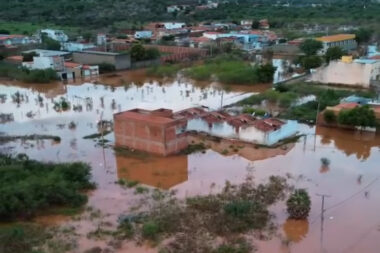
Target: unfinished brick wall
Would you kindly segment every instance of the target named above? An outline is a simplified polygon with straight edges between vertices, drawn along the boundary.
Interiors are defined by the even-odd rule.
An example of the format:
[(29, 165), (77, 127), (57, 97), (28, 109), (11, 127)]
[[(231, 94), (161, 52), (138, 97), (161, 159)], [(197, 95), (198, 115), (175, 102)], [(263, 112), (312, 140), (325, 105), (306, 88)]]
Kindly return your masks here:
[(118, 146), (125, 146), (131, 148), (165, 156), (168, 155), (177, 153), (186, 148), (188, 144), (187, 141), (186, 134), (176, 134), (176, 128), (180, 125), (178, 121), (175, 121), (167, 123), (162, 123), (142, 121), (138, 119), (127, 118), (115, 115), (114, 118), (114, 128), (116, 144)]

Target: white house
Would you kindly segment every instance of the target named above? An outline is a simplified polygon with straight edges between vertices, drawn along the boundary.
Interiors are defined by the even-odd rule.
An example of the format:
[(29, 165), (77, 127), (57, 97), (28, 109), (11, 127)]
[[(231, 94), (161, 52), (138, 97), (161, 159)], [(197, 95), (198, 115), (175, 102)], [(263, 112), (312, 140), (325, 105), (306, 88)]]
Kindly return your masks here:
[(63, 49), (68, 51), (70, 52), (79, 51), (83, 51), (87, 49), (91, 49), (95, 48), (95, 45), (90, 43), (86, 43), (72, 42), (67, 42), (63, 44)]
[(164, 22), (163, 25), (165, 29), (170, 30), (174, 29), (178, 29), (186, 27), (186, 24), (181, 22)]
[(134, 35), (134, 38), (137, 39), (148, 39), (152, 38), (153, 34), (153, 32), (149, 30), (144, 30), (140, 31), (136, 31)]
[(222, 138), (235, 139), (247, 142), (271, 146), (282, 140), (292, 136), (297, 133), (298, 124), (297, 121), (288, 120), (288, 121), (272, 118), (251, 120), (245, 123), (241, 123), (237, 125), (227, 120), (221, 120), (217, 122), (210, 122), (200, 116), (187, 120), (186, 131), (192, 131), (203, 132), (213, 136)]
[(369, 88), (373, 80), (374, 81), (380, 81), (380, 60), (364, 59), (352, 60), (352, 58), (343, 58), (343, 60), (337, 61), (331, 61), (328, 66), (319, 68), (313, 73), (311, 77), (311, 81), (328, 84), (340, 84), (352, 86), (356, 86), (364, 88)]
[(0, 34), (0, 45), (9, 46), (25, 45), (26, 44), (34, 43), (36, 41), (31, 40), (28, 36), (22, 35), (12, 35)]
[(68, 37), (62, 30), (44, 29), (43, 28), (40, 32), (41, 34), (45, 34), (50, 38), (54, 40), (58, 41), (62, 43), (67, 42), (69, 38)]

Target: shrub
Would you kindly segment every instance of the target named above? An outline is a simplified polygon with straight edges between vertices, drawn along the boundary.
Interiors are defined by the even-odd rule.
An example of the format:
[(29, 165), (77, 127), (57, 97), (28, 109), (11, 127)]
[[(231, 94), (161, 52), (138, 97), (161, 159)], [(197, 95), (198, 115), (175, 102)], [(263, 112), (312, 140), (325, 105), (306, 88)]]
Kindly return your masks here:
[(295, 219), (305, 219), (308, 217), (310, 210), (311, 206), (311, 202), (308, 193), (303, 189), (297, 189), (291, 195), (287, 201), (287, 211), (289, 215), (290, 218)]
[(0, 201), (2, 204), (0, 207), (0, 221), (9, 220), (19, 217), (31, 217), (38, 211), (57, 206), (66, 206), (79, 207), (85, 203), (87, 199), (86, 195), (81, 192), (83, 190), (93, 188), (93, 184), (90, 181), (90, 168), (87, 164), (79, 163), (60, 163), (56, 164), (50, 163), (44, 163), (28, 159), (18, 157), (14, 158), (6, 155), (0, 155)]
[(330, 110), (326, 110), (323, 114), (323, 115), (325, 122), (331, 124), (331, 123), (335, 123), (336, 121), (336, 116), (334, 112)]
[(338, 120), (339, 124), (352, 126), (369, 127), (375, 127), (377, 124), (376, 117), (374, 111), (367, 105), (363, 106), (357, 106), (356, 108), (349, 110), (341, 110), (338, 116)]
[(101, 74), (115, 71), (116, 69), (114, 65), (109, 63), (100, 63), (99, 66), (99, 73)]
[(159, 224), (155, 221), (148, 221), (143, 224), (142, 230), (142, 234), (144, 238), (153, 240), (157, 239), (158, 233), (159, 235), (160, 229)]

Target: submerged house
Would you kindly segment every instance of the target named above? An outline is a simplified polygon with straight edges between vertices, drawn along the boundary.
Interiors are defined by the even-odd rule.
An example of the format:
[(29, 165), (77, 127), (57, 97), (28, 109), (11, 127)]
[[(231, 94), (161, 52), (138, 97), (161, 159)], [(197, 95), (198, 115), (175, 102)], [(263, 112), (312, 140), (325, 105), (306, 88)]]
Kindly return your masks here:
[(297, 122), (289, 120), (290, 121), (281, 120), (273, 118), (258, 119), (250, 115), (244, 115), (232, 116), (226, 113), (218, 112), (205, 112), (207, 113), (195, 115), (195, 114), (187, 121), (186, 130), (189, 131), (203, 132), (216, 137), (241, 140), (241, 141), (265, 145), (273, 145), (282, 140), (296, 134), (297, 132)]
[(116, 145), (121, 146), (126, 146), (131, 148), (165, 156), (168, 155), (177, 153), (186, 148), (188, 144), (184, 127), (186, 123), (183, 119), (174, 119), (172, 110), (164, 109), (160, 109), (151, 111), (140, 109), (134, 109), (123, 112), (114, 114), (114, 128)]
[(246, 142), (270, 146), (297, 133), (297, 121), (286, 121), (272, 118), (258, 119), (250, 115), (242, 114), (244, 115), (232, 116), (227, 113), (214, 111), (210, 112), (200, 108), (190, 108), (185, 110), (174, 113), (170, 110), (166, 109), (160, 109), (151, 111), (139, 109), (135, 109), (115, 114), (114, 117), (116, 145), (123, 146), (152, 153), (163, 155), (168, 155), (177, 153), (184, 149), (188, 146), (187, 136), (189, 132), (204, 133), (217, 137), (229, 139), (234, 139)]

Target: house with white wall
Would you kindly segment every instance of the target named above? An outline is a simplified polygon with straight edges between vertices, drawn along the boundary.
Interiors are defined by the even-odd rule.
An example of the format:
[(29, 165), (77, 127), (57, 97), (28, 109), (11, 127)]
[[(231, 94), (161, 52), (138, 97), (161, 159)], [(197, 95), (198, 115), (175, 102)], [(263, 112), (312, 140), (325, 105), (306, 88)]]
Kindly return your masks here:
[(46, 29), (42, 29), (40, 32), (40, 34), (47, 34), (45, 35), (52, 39), (58, 41), (62, 43), (67, 42), (69, 38), (68, 37), (62, 30)]
[(191, 131), (207, 133), (212, 136), (229, 139), (236, 139), (246, 142), (271, 146), (282, 140), (295, 135), (298, 131), (298, 125), (297, 121), (287, 120), (281, 120), (273, 118), (259, 119), (249, 115), (244, 115), (232, 116), (223, 112), (207, 112), (199, 108), (192, 108), (176, 113), (179, 115), (186, 118), (188, 120), (184, 131)]
[(134, 38), (137, 39), (151, 39), (153, 35), (153, 32), (149, 30), (143, 30), (141, 31), (136, 31), (134, 35)]
[(369, 88), (372, 82), (380, 80), (380, 60), (372, 59), (362, 59), (352, 60), (352, 57), (343, 57), (342, 60), (335, 61), (331, 61), (328, 66), (322, 67), (316, 70), (312, 75), (310, 80), (314, 82), (322, 83), (327, 84), (338, 84), (359, 87), (365, 88)]

